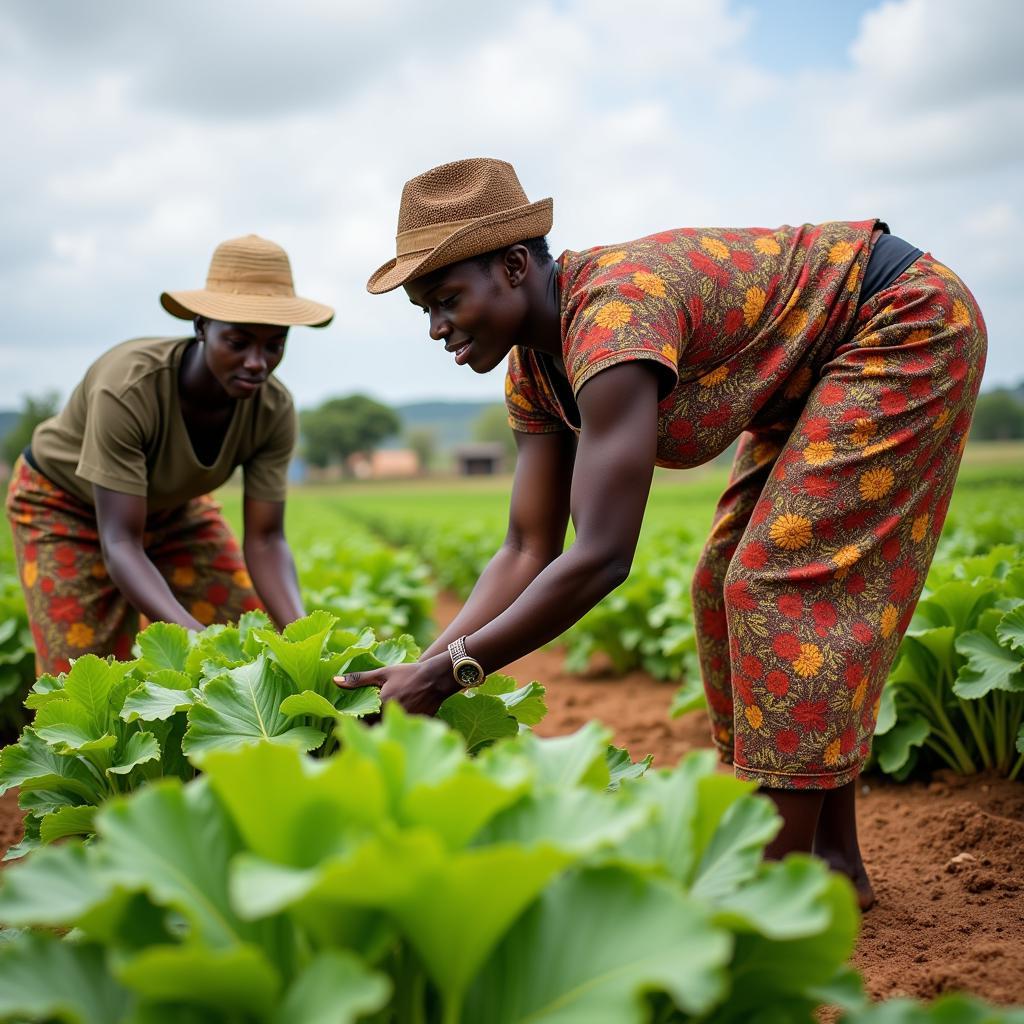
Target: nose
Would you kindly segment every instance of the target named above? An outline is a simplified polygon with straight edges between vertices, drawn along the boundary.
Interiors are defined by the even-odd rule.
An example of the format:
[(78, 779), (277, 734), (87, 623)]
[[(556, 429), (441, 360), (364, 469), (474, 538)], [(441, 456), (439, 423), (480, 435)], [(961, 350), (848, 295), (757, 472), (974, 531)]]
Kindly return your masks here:
[(441, 341), (448, 337), (451, 332), (451, 326), (447, 319), (438, 312), (430, 312), (430, 328), (429, 333), (431, 338), (436, 341)]
[(243, 363), (243, 367), (248, 375), (253, 376), (261, 376), (266, 372), (267, 362), (265, 355), (260, 346), (252, 346), (246, 350), (245, 358)]

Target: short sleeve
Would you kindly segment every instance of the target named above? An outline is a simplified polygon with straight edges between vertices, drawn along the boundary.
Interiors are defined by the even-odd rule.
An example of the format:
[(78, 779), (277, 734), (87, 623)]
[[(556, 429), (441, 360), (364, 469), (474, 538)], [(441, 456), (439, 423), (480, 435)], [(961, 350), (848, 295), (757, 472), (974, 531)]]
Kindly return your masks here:
[(89, 399), (76, 475), (82, 479), (117, 492), (146, 497), (148, 490), (148, 476), (145, 449), (145, 431), (134, 412), (116, 395), (104, 388), (97, 388)]
[[(678, 383), (678, 368), (684, 336), (680, 304), (659, 275), (634, 262), (623, 260), (600, 269), (570, 299), (568, 323), (565, 335), (564, 355), (567, 374), (575, 396), (590, 378), (610, 366), (629, 361), (650, 360), (659, 366), (659, 400), (664, 399)], [(601, 257), (606, 260), (615, 253)]]
[(261, 446), (244, 464), (244, 495), (251, 499), (267, 501), (284, 501), (287, 493), (288, 469), (297, 439), (297, 420), (294, 408), (290, 400), (276, 421), (274, 428)]
[(551, 433), (568, 429), (540, 381), (536, 380), (529, 363), (519, 348), (515, 346), (509, 354), (505, 383), (505, 394), (509, 425), (515, 431), (526, 433)]

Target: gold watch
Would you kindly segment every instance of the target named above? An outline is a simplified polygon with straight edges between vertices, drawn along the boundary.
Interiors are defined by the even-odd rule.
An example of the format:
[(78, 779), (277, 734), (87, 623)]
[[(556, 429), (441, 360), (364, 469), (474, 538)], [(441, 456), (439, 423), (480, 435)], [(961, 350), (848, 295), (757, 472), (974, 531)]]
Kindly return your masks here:
[(481, 664), (467, 654), (465, 644), (465, 636), (457, 639), (448, 645), (448, 651), (452, 661), (452, 669), (455, 680), (463, 689), (475, 687), (481, 684), (485, 678), (485, 674)]

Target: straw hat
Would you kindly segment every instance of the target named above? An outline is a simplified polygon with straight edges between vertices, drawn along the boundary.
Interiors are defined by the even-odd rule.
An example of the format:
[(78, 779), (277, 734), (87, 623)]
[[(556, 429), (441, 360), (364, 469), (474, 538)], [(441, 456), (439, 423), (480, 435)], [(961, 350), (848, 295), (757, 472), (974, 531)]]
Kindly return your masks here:
[(546, 235), (552, 226), (553, 201), (550, 197), (530, 204), (511, 164), (491, 158), (473, 158), (440, 165), (405, 183), (401, 198), (396, 239), (396, 258), (388, 261), (371, 276), (367, 284), (368, 291), (375, 294), (387, 292), (410, 280), (447, 265), (531, 238)]
[(323, 328), (333, 319), (334, 309), (296, 295), (288, 255), (279, 245), (254, 234), (222, 242), (215, 250), (210, 265), (205, 289), (161, 293), (161, 305), (175, 317), (190, 320), (198, 315), (229, 323), (254, 323), (284, 326), (301, 325)]

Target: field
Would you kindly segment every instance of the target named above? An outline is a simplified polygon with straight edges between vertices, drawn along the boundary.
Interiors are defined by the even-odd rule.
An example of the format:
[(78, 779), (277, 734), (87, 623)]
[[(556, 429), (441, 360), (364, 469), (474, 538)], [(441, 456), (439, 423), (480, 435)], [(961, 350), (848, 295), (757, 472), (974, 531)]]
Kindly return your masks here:
[[(92, 973), (88, 999), (123, 1010), (126, 984), (162, 1022), (178, 976), (189, 976), (208, 1001), (186, 1021), (305, 1020), (323, 972), (344, 976), (352, 1021), (521, 1020), (507, 998), (512, 984), (527, 1007), (568, 1000), (582, 1020), (753, 1020), (739, 980), (750, 970), (781, 1020), (809, 1020), (820, 1001), (843, 1008), (849, 1024), (1012, 1020), (955, 1002), (928, 1012), (898, 1002), (874, 1009), (834, 973), (854, 941), (845, 895), (810, 861), (781, 874), (757, 863), (765, 834), (760, 803), (713, 769), (695, 665), (688, 582), (726, 472), (658, 475), (631, 579), (557, 642), (507, 668), (524, 689), (494, 677), (489, 693), (441, 714), (475, 756), (463, 764), (445, 732), (419, 731), (393, 716), (375, 730), (355, 724), (372, 707), (364, 698), (342, 707), (328, 682), (337, 667), (405, 661), (452, 616), (503, 534), (509, 481), (425, 481), (296, 489), (289, 501), (288, 526), (309, 607), (323, 610), (279, 639), (256, 619), (237, 632), (190, 639), (159, 626), (140, 638), (142, 660), (127, 671), (84, 666), (73, 681), (35, 687), (36, 740), (22, 740), (23, 759), (0, 758), (0, 788), (20, 783), (28, 826), (23, 849), (43, 843), (0, 893), (0, 922), (83, 929), (82, 959), (63, 961), (65, 944), (23, 945), (6, 961), (22, 984), (38, 970)], [(864, 917), (852, 959), (870, 999), (933, 998), (961, 990), (999, 1005), (1024, 1004), (1024, 912), (1020, 866), (1024, 859), (1024, 670), (1024, 449), (970, 447), (928, 586), (886, 692), (874, 762), (862, 781), (858, 822), (880, 904)], [(173, 819), (200, 826), (241, 845), (230, 887), (204, 870), (202, 899), (221, 908), (219, 919), (164, 880)], [(561, 931), (603, 900), (612, 906), (628, 892), (621, 945), (595, 951), (575, 981), (536, 973), (566, 941)], [(358, 835), (343, 831), (312, 774), (294, 761), (296, 745), (362, 780), (392, 793)], [(32, 674), (4, 535), (0, 566), (8, 559), (0, 617), (0, 690)], [(189, 923), (185, 947), (129, 923), (127, 896), (108, 888), (113, 869), (126, 874), (143, 920), (163, 906)], [(71, 702), (101, 686), (118, 708), (107, 726), (116, 750), (104, 763)], [(67, 792), (68, 758), (104, 767), (120, 800)], [(431, 951), (455, 933), (495, 955), (458, 969)], [(14, 790), (0, 797), (0, 847), (23, 839)], [(354, 899), (361, 907), (358, 939), (329, 921)], [(388, 987), (424, 996), (416, 1010), (384, 1009)], [(672, 855), (657, 814), (689, 821)], [(409, 876), (402, 893), (370, 865), (382, 857)], [(295, 971), (265, 961), (287, 933)], [(100, 833), (82, 856), (50, 839)], [(259, 692), (256, 715), (237, 704), (234, 682)], [(240, 520), (240, 494), (228, 488), (220, 496), (231, 521)], [(689, 932), (658, 910), (660, 900), (691, 916)], [(9, 727), (15, 734), (33, 715), (8, 703)], [(190, 957), (224, 957), (216, 979)], [(52, 897), (39, 896), (60, 876), (76, 877), (77, 894), (58, 884)], [(672, 889), (651, 888), (651, 856)], [(689, 979), (684, 993), (667, 980), (685, 964)], [(126, 966), (108, 978), (98, 966), (108, 956)], [(14, 1015), (0, 995), (0, 1019), (49, 1019)], [(233, 825), (206, 806), (214, 793)], [(344, 815), (370, 813), (353, 798)], [(261, 735), (278, 745), (249, 747)]]

